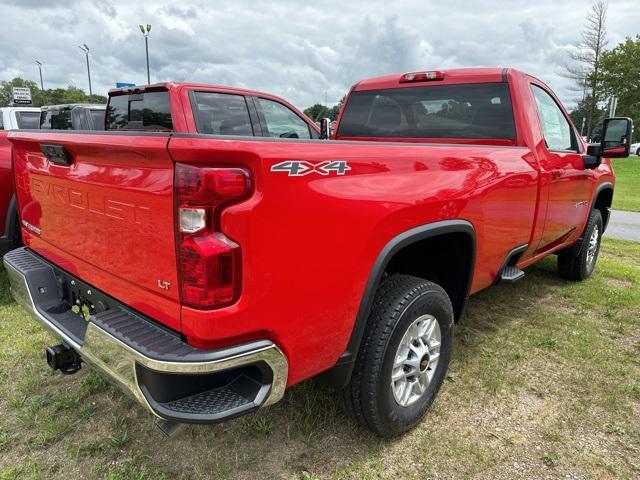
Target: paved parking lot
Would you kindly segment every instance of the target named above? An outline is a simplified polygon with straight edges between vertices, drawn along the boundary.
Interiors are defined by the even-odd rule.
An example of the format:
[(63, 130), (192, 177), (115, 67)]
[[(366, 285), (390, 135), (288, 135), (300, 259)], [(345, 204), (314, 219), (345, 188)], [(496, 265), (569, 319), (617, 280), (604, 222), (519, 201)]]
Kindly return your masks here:
[(612, 210), (611, 212), (611, 216), (605, 235), (611, 237), (631, 241), (640, 242), (640, 213)]

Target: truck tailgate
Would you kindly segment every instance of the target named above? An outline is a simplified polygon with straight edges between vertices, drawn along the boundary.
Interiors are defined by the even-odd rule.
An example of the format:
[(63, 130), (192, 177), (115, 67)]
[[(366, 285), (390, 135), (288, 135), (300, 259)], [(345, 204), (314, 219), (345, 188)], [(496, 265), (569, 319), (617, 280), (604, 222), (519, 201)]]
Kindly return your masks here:
[(174, 166), (167, 150), (168, 135), (160, 133), (85, 134), (16, 132), (11, 135), (18, 202), (25, 244), (37, 253), (80, 278), (89, 277), (94, 287), (175, 330), (180, 330), (180, 310), (175, 248), (173, 184)]

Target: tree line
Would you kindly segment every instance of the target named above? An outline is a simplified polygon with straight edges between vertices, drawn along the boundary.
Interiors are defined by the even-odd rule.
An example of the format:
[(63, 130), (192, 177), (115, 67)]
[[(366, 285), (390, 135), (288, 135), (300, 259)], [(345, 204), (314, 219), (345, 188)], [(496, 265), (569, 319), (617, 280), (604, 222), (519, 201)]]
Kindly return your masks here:
[(74, 86), (69, 86), (66, 88), (58, 88), (41, 90), (35, 82), (17, 77), (11, 80), (0, 82), (0, 107), (4, 107), (12, 105), (13, 100), (12, 87), (26, 87), (30, 89), (33, 103), (32, 106), (39, 107), (46, 105), (53, 105), (75, 103), (85, 103), (106, 104), (107, 97), (95, 94), (90, 96), (83, 90)]
[(339, 113), (346, 96), (343, 96), (339, 102), (335, 106), (329, 107), (319, 103), (305, 109), (304, 111), (305, 115), (311, 119), (316, 122), (320, 122), (321, 118), (329, 118), (333, 121), (337, 120)]
[(633, 38), (628, 37), (625, 41), (611, 49), (608, 49), (607, 16), (608, 5), (605, 1), (597, 0), (587, 13), (580, 41), (574, 45), (569, 54), (570, 62), (564, 67), (564, 75), (573, 81), (575, 91), (581, 95), (577, 99), (577, 106), (572, 110), (571, 115), (576, 126), (588, 139), (599, 139), (603, 119), (609, 115), (611, 103), (616, 102), (615, 116), (632, 117), (636, 126), (640, 120), (640, 34)]

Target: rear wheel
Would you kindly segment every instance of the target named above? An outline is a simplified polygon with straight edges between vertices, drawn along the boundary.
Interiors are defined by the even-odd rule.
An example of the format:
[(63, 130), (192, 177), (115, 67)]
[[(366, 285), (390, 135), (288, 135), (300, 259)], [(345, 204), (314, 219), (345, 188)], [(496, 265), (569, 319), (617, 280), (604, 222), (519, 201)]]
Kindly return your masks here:
[(356, 421), (383, 437), (389, 437), (405, 432), (417, 424), (433, 401), (444, 379), (451, 356), (453, 333), (453, 309), (447, 293), (437, 284), (407, 275), (394, 275), (387, 279), (379, 289), (365, 331), (363, 340), (349, 385), (342, 392), (346, 409)]
[(601, 239), (603, 231), (603, 222), (601, 212), (596, 209), (591, 211), (587, 225), (580, 244), (558, 254), (558, 269), (561, 276), (566, 279), (576, 281), (580, 281), (589, 277), (595, 268), (600, 248)]
[(638, 156), (640, 156), (640, 147), (637, 149), (635, 154)]

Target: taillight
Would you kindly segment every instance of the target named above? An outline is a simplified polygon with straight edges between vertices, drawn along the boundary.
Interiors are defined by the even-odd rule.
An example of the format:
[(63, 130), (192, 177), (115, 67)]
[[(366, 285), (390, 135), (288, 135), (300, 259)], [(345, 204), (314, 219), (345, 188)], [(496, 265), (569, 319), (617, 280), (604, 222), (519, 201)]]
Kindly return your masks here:
[(220, 230), (220, 216), (224, 207), (247, 198), (251, 194), (252, 188), (251, 176), (248, 170), (239, 168), (211, 167), (177, 163), (175, 171), (175, 187), (177, 218), (176, 226), (178, 262), (182, 300), (184, 304), (201, 309), (219, 308), (235, 302), (239, 296), (241, 285), (241, 253), (240, 246), (225, 236)]
[(444, 79), (444, 71), (426, 71), (424, 72), (419, 72), (407, 73), (401, 76), (400, 83), (420, 82), (427, 81), (436, 81)]

